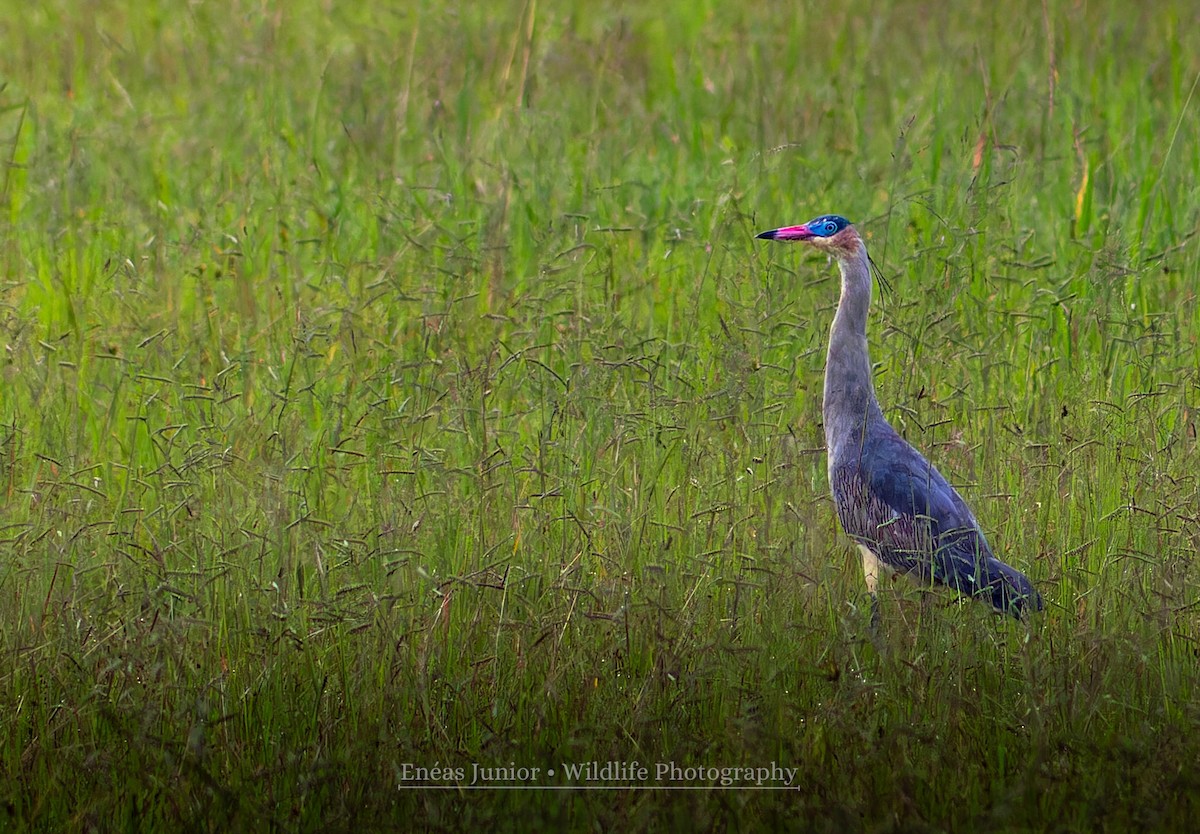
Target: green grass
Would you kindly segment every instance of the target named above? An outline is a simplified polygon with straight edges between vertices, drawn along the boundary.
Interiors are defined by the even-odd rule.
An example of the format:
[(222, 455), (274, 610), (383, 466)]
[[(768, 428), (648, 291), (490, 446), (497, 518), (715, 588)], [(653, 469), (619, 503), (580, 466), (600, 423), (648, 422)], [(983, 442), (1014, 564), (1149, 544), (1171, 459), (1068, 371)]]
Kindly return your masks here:
[[(11, 830), (657, 830), (1183, 830), (1200, 810), (1199, 311), (1200, 27), (1188, 2), (813, 4), (637, 4), (69, 3), (3, 4), (0, 67), (0, 711), (0, 828)], [(801, 250), (753, 241), (753, 233), (828, 211), (857, 220), (892, 287), (872, 312), (871, 343), (884, 412), (965, 493), (1001, 556), (1033, 577), (1049, 605), (1029, 629), (901, 581), (884, 593), (882, 646), (867, 641), (861, 571), (828, 502), (819, 409), (825, 338), (837, 292), (833, 267)], [(396, 789), (404, 766), (549, 766), (590, 761), (797, 767), (796, 791), (477, 792)]]

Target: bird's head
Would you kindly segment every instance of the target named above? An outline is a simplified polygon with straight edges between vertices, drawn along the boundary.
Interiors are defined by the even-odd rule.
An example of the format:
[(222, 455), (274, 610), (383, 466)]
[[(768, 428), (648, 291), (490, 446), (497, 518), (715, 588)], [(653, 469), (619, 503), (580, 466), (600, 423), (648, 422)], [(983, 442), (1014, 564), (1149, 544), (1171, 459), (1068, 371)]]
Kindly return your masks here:
[(998, 613), (1007, 613), (1020, 620), (1024, 620), (1032, 613), (1042, 611), (1044, 606), (1043, 599), (1027, 577), (1018, 571), (1001, 562), (992, 567), (995, 572), (993, 581), (984, 588), (984, 593), (990, 592), (992, 605)]
[(823, 215), (803, 224), (778, 228), (758, 234), (757, 238), (784, 241), (801, 241), (836, 257), (854, 255), (862, 244), (861, 239), (853, 225), (843, 217), (836, 215)]

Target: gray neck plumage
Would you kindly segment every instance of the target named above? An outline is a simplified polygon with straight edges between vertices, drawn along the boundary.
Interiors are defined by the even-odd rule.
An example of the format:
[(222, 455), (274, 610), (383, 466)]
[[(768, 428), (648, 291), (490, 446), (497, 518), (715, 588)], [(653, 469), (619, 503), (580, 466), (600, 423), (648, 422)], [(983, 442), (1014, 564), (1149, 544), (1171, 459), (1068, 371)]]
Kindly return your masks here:
[(823, 414), (830, 467), (834, 466), (853, 455), (861, 445), (868, 427), (873, 423), (884, 420), (874, 393), (866, 334), (866, 326), (871, 297), (872, 280), (866, 247), (860, 242), (853, 253), (838, 257), (841, 274), (841, 296), (830, 334), (825, 380)]

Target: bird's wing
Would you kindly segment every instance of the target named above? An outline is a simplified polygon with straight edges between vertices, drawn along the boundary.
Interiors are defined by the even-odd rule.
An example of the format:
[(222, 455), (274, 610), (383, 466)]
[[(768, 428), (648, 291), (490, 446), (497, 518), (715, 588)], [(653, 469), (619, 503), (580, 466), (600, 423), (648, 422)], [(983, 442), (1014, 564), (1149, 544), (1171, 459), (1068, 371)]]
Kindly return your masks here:
[(888, 565), (971, 594), (979, 581), (981, 565), (993, 558), (989, 545), (966, 504), (935, 467), (895, 433), (888, 430), (866, 440), (855, 459), (843, 462), (835, 471), (831, 483), (844, 529), (849, 535), (871, 547)]
[(936, 534), (940, 536), (967, 534), (982, 536), (974, 516), (957, 492), (931, 463), (892, 430), (874, 438), (866, 444), (857, 462), (873, 493), (900, 515), (922, 516), (932, 519), (936, 526)]

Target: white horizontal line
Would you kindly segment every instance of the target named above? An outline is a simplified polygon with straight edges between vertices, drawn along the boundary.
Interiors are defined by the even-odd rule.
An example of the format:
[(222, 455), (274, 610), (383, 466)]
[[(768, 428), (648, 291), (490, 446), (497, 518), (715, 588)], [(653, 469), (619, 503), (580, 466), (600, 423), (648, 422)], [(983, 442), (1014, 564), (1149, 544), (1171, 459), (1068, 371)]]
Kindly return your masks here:
[(523, 791), (555, 790), (586, 791), (631, 790), (698, 791), (702, 790), (715, 791), (766, 791), (799, 790), (799, 786), (757, 786), (753, 785), (741, 786), (736, 785), (726, 786), (679, 786), (657, 785), (531, 785), (470, 785), (438, 784), (399, 784), (396, 789), (403, 790), (500, 790)]

